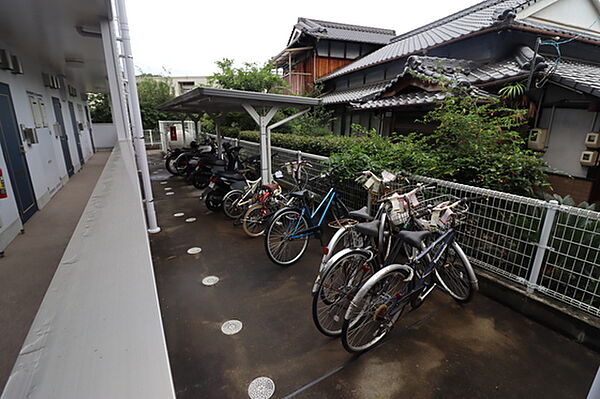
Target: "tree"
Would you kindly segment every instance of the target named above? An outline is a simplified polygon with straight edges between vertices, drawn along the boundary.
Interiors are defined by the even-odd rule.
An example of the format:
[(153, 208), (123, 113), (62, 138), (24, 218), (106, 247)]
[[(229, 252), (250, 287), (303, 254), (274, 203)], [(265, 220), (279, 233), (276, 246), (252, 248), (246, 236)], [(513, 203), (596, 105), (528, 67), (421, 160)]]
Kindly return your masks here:
[(282, 77), (273, 72), (273, 66), (270, 62), (260, 66), (255, 63), (244, 63), (241, 68), (234, 67), (234, 60), (226, 58), (216, 63), (220, 70), (209, 77), (209, 82), (222, 88), (259, 92), (268, 92), (281, 93), (287, 84)]
[(90, 111), (91, 118), (93, 123), (112, 123), (112, 116), (110, 104), (109, 97), (108, 95), (101, 93), (88, 93), (87, 98), (88, 103)]
[(142, 121), (144, 129), (157, 129), (159, 120), (166, 120), (176, 118), (181, 119), (164, 112), (156, 110), (156, 107), (174, 97), (168, 77), (153, 77), (145, 75), (138, 79), (137, 85)]

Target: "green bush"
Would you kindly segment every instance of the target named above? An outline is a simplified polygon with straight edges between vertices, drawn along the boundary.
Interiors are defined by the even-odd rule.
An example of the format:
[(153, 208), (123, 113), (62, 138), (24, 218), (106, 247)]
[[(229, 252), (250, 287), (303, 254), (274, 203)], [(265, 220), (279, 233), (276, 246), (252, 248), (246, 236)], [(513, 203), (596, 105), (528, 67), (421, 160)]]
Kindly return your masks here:
[[(271, 142), (272, 146), (281, 147), (293, 150), (297, 150), (308, 153), (325, 156), (329, 156), (333, 153), (342, 151), (351, 143), (359, 143), (369, 141), (362, 137), (321, 136), (316, 137), (299, 135), (287, 133), (271, 133)], [(228, 136), (254, 142), (259, 142), (259, 132), (253, 131), (242, 131), (237, 135)]]

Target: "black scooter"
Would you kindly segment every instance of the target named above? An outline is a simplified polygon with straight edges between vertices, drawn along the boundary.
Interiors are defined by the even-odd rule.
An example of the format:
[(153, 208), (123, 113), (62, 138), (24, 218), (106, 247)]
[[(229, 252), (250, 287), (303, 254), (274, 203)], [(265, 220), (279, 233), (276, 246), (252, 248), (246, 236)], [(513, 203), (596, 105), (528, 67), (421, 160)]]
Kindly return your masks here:
[(209, 185), (203, 196), (205, 200), (205, 204), (208, 209), (214, 212), (218, 211), (222, 208), (224, 196), (231, 190), (242, 190), (246, 187), (248, 179), (256, 179), (256, 174), (254, 171), (260, 162), (258, 157), (251, 157), (242, 162), (239, 158), (237, 154), (237, 160), (244, 168), (233, 171), (216, 171), (210, 179)]

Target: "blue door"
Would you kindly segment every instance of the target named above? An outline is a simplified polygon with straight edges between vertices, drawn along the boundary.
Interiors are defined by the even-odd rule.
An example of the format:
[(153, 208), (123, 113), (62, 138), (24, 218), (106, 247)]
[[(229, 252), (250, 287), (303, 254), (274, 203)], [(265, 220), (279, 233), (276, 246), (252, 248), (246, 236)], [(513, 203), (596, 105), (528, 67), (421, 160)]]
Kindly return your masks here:
[(0, 140), (10, 179), (18, 208), (22, 222), (24, 223), (38, 210), (24, 149), (15, 114), (12, 99), (8, 85), (0, 82)]
[(63, 155), (67, 172), (69, 177), (74, 174), (74, 169), (70, 153), (67, 134), (63, 116), (62, 111), (61, 112), (62, 106), (60, 101), (58, 98), (52, 97), (54, 113), (55, 113), (55, 117), (60, 129), (60, 138)]
[(78, 154), (80, 162), (80, 165), (83, 166), (84, 164), (84, 160), (81, 147), (81, 143), (80, 132), (75, 116), (74, 108), (73, 103), (69, 101), (68, 103), (71, 121), (73, 126), (73, 128), (76, 144)]

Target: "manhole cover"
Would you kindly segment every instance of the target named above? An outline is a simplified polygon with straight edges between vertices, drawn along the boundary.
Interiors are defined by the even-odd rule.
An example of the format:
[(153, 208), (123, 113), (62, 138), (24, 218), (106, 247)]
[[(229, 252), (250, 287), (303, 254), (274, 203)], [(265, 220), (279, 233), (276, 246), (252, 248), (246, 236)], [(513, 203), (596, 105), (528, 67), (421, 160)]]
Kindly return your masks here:
[(267, 377), (258, 377), (252, 381), (249, 385), (248, 390), (248, 394), (251, 399), (269, 399), (274, 394), (275, 390), (275, 386), (274, 381)]
[(172, 191), (170, 191), (165, 194), (167, 195), (172, 195), (176, 194)]
[(221, 328), (222, 333), (226, 335), (233, 335), (238, 333), (242, 328), (242, 322), (238, 320), (231, 320), (224, 322)]
[(180, 217), (184, 216), (184, 213), (183, 212), (179, 212), (172, 215), (175, 217)]
[(170, 187), (165, 187), (164, 190), (167, 191), (172, 191), (172, 188)]
[(197, 219), (195, 217), (191, 217), (186, 219), (185, 218), (185, 222), (190, 223), (195, 222)]
[(199, 254), (201, 252), (201, 248), (197, 247), (192, 247), (187, 250), (187, 253), (191, 255)]
[(202, 281), (202, 284), (206, 286), (212, 286), (216, 284), (219, 280), (220, 279), (216, 276), (207, 276), (209, 277), (205, 277)]
[(166, 185), (167, 183), (167, 181), (161, 181), (160, 184), (162, 185)]

